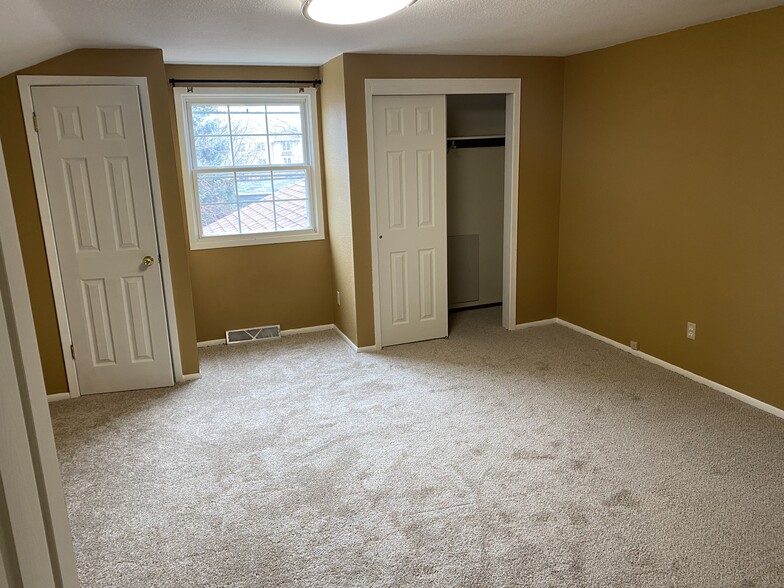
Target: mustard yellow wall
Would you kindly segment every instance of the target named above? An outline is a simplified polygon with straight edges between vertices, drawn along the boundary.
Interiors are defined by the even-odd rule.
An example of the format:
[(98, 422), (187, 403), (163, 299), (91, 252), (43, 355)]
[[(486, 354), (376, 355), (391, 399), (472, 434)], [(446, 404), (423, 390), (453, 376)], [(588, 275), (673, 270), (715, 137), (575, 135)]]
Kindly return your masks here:
[[(778, 407), (784, 409), (784, 7), (696, 27), (566, 59), (558, 305), (558, 316), (622, 343), (638, 340), (640, 350)], [(687, 320), (698, 324), (695, 342), (685, 338)]]
[[(345, 83), (343, 59), (340, 55), (321, 67), (322, 86), (321, 93), (324, 167), (325, 171), (328, 215), (330, 220), (330, 247), (332, 264), (333, 288), (329, 295), (333, 305), (334, 324), (354, 342), (357, 337), (357, 331), (352, 223), (347, 131), (346, 122)], [(336, 292), (340, 292), (341, 304), (337, 304)]]
[[(282, 330), (333, 323), (333, 311), (331, 303), (332, 280), (329, 244), (327, 240), (235, 247), (188, 251), (191, 275), (197, 335), (199, 342), (223, 338), (226, 330), (280, 323)], [(282, 67), (166, 65), (167, 78), (192, 79), (317, 79), (320, 73), (318, 67)], [(174, 140), (179, 142), (176, 118), (171, 116)], [(170, 109), (174, 112), (173, 95), (170, 91)]]
[(541, 57), (396, 55), (344, 54), (344, 65), (351, 203), (357, 322), (357, 342), (359, 346), (373, 345), (374, 337), (367, 144), (365, 112), (365, 80), (375, 78), (522, 78), (522, 104), (518, 232), (517, 323), (556, 317), (556, 300), (563, 88), (563, 58)]
[[(624, 343), (637, 339), (643, 351), (779, 407), (784, 407), (784, 311), (784, 164), (784, 34), (784, 8), (778, 8), (567, 58), (371, 55), (345, 54), (318, 68), (164, 66), (160, 50), (78, 50), (16, 73), (26, 74), (146, 76), (149, 84), (184, 372), (199, 370), (195, 341), (220, 338), (226, 329), (274, 322), (290, 328), (334, 322), (362, 347), (374, 343), (368, 179), (364, 86), (368, 78), (509, 77), (523, 79), (520, 168), (517, 320), (523, 322), (558, 316)], [(325, 81), (320, 93), (328, 237), (325, 241), (189, 251), (170, 78), (320, 77)], [(66, 392), (67, 386), (15, 74), (0, 79), (0, 125), (48, 393)], [(697, 341), (685, 339), (685, 321), (698, 323)], [(335, 303), (335, 290), (341, 290), (341, 306)]]
[(134, 76), (147, 78), (149, 90), (167, 238), (170, 258), (183, 370), (186, 374), (198, 372), (198, 357), (186, 244), (171, 128), (168, 90), (161, 50), (116, 50), (82, 49), (65, 54), (0, 79), (0, 103), (3, 115), (0, 119), (0, 137), (2, 141), (27, 278), (46, 387), (48, 394), (62, 393), (68, 390), (51, 285), (23, 119), (16, 75)]

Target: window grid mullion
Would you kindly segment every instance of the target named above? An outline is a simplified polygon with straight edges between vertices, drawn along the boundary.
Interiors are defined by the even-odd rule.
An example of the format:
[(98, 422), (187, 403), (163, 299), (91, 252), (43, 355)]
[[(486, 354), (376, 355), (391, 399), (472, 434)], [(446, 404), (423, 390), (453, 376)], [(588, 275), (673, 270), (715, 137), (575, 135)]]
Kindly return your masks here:
[[(265, 122), (265, 126), (266, 134), (265, 139), (267, 147), (268, 161), (271, 166), (273, 157), (270, 139), (270, 132), (268, 111), (268, 107), (266, 104), (264, 110)], [(273, 190), (273, 201), (274, 199), (274, 188)], [(276, 225), (276, 231), (277, 229), (277, 223)], [(274, 210), (274, 203), (273, 208)]]
[(227, 106), (226, 104), (228, 116), (228, 128), (230, 143), (230, 151), (232, 167), (236, 167), (236, 162), (234, 156), (234, 146), (232, 129), (231, 110), (228, 104)]
[(275, 174), (271, 172), (270, 176), (272, 191), (273, 216), (274, 224), (274, 230), (276, 231), (278, 230), (277, 215), (276, 199), (275, 182), (274, 178)]
[(233, 174), (235, 193), (234, 191), (235, 198), (235, 202), (237, 211), (237, 215), (238, 229), (240, 234), (242, 234), (242, 222), (240, 204), (238, 189), (237, 177), (237, 173), (235, 171)]
[[(237, 225), (239, 234), (242, 234), (242, 222), (237, 181), (237, 171), (231, 171), (232, 175), (234, 187), (234, 202), (237, 215)], [(232, 124), (231, 109), (229, 105), (226, 105), (228, 122), (228, 135), (230, 142), (230, 153), (232, 168), (235, 168), (234, 145), (233, 141)]]

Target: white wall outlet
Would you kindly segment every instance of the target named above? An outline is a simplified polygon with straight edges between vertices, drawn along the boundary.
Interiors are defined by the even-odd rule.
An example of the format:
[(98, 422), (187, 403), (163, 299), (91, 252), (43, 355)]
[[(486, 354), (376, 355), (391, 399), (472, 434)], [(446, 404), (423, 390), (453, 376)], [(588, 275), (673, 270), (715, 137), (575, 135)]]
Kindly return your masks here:
[(686, 335), (688, 339), (695, 340), (696, 338), (696, 324), (691, 322), (687, 322), (687, 331)]
[(336, 297), (337, 305), (340, 306), (341, 304), (341, 296), (339, 291), (336, 292)]
[(636, 351), (639, 350), (639, 345), (637, 341), (632, 340), (630, 343), (630, 345), (631, 349)]

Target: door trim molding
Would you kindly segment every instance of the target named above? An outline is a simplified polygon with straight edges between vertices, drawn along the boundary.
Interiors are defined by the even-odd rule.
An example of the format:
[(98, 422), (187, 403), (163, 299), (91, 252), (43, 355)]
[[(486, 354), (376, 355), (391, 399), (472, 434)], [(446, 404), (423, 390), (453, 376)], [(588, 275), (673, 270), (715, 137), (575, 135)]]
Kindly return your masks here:
[(184, 381), (173, 294), (173, 285), (163, 209), (150, 100), (146, 77), (90, 76), (17, 76), (30, 157), (53, 293), (70, 398), (81, 396), (75, 362), (70, 354), (71, 336), (65, 303), (65, 299), (43, 166), (38, 135), (34, 128), (32, 88), (36, 86), (136, 86), (139, 95), (158, 244), (160, 256), (164, 298), (171, 354), (173, 375), (176, 382)]
[[(2, 302), (0, 311), (0, 338), (7, 336), (10, 344), (12, 371), (10, 388), (3, 390), (6, 407), (14, 407), (10, 410), (0, 410), (0, 424), (11, 453), (12, 468), (6, 481), (11, 484), (4, 489), (6, 506), (13, 522), (21, 522), (21, 527), (14, 532), (11, 548), (30, 547), (16, 559), (32, 561), (33, 575), (28, 575), (31, 566), (25, 565), (21, 578), (23, 585), (57, 586), (61, 588), (75, 588), (79, 585), (68, 518), (57, 456), (30, 304), (29, 294), (2, 148), (0, 144), (0, 287)], [(33, 474), (32, 492), (28, 487), (21, 497), (17, 492), (27, 482), (27, 472)], [(49, 568), (48, 576), (53, 579), (53, 583), (41, 582), (44, 568)], [(10, 464), (0, 457), (0, 475), (9, 474), (4, 468)], [(17, 532), (22, 542), (16, 541)], [(6, 578), (0, 575), (0, 584)]]
[(520, 78), (460, 78), (424, 79), (365, 79), (365, 110), (367, 133), (368, 165), (370, 206), (373, 299), (375, 347), (380, 348), (381, 338), (380, 302), (377, 212), (377, 197), (375, 187), (373, 104), (373, 96), (408, 95), (489, 94), (506, 94), (504, 207), (502, 323), (505, 328), (513, 331), (516, 327), (517, 285), (518, 201), (522, 82)]

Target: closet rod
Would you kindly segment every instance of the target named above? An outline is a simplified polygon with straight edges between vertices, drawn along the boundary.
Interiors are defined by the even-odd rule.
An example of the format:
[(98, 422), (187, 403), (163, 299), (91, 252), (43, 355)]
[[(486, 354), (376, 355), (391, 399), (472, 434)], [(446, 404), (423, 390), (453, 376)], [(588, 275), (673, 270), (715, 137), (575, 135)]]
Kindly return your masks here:
[(201, 84), (220, 85), (245, 85), (249, 84), (272, 85), (311, 85), (314, 87), (321, 84), (322, 80), (318, 79), (306, 80), (283, 80), (261, 79), (252, 80), (224, 79), (180, 79), (172, 78), (168, 80), (172, 86), (179, 85)]

